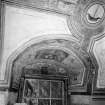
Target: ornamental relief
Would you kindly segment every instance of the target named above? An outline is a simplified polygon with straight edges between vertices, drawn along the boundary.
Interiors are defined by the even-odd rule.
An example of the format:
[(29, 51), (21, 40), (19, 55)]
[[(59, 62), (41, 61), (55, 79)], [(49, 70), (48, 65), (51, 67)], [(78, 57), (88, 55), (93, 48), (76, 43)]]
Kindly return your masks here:
[[(13, 62), (12, 71), (12, 87), (14, 88), (18, 88), (19, 83), (19, 79), (21, 75), (23, 70), (31, 70), (35, 70), (35, 73), (38, 74), (45, 73), (47, 75), (53, 74), (54, 75), (65, 75), (70, 76), (71, 81), (71, 85), (74, 86), (82, 85), (85, 77), (84, 76), (85, 72), (88, 71), (87, 67), (84, 66), (83, 56), (81, 60), (80, 58), (71, 50), (78, 51), (79, 47), (77, 46), (76, 46), (76, 42), (74, 45), (74, 43), (71, 42), (71, 45), (71, 46), (67, 44), (71, 41), (61, 40), (59, 39), (56, 39), (52, 40), (40, 42), (39, 44), (34, 44), (27, 48), (16, 57)], [(84, 59), (86, 60), (85, 56), (86, 57), (87, 57), (86, 53), (84, 55)], [(75, 46), (76, 47), (71, 48), (75, 45)], [(30, 73), (32, 71), (28, 72)], [(58, 46), (59, 44), (59, 48)]]
[[(9, 62), (9, 58), (8, 60), (9, 64), (8, 62), (6, 69), (10, 72), (8, 74), (12, 73), (13, 79), (13, 84), (18, 83), (19, 77), (20, 76), (23, 69), (35, 69), (37, 73), (41, 73), (42, 68), (45, 68), (50, 71), (44, 71), (47, 73), (51, 72), (53, 69), (57, 72), (66, 74), (67, 73), (71, 74), (71, 84), (74, 86), (78, 85), (82, 85), (84, 80), (85, 75), (84, 74), (90, 70), (91, 60), (87, 52), (87, 48), (89, 44), (92, 37), (102, 35), (104, 32), (104, 22), (105, 24), (104, 17), (104, 13), (105, 9), (104, 2), (103, 0), (98, 1), (98, 0), (48, 0), (38, 0), (40, 1), (33, 0), (35, 1), (31, 0), (32, 1), (27, 0), (27, 6), (29, 2), (33, 7), (39, 4), (40, 8), (44, 8), (44, 10), (47, 6), (49, 10), (53, 10), (58, 12), (64, 15), (65, 13), (67, 16), (67, 23), (69, 28), (72, 35), (66, 35), (69, 37), (65, 38), (66, 36), (60, 39), (55, 37), (56, 35), (54, 36), (55, 38), (50, 39), (45, 38), (42, 42), (42, 40), (35, 42), (35, 43), (28, 46), (28, 44), (19, 51), (15, 49), (17, 52), (16, 56), (13, 60), (11, 56), (10, 58), (13, 62)], [(19, 0), (20, 4), (25, 2), (25, 0)], [(67, 70), (66, 73), (64, 68), (65, 68), (65, 66)], [(12, 67), (9, 67), (11, 63), (12, 63)], [(72, 38), (68, 36), (72, 36), (73, 34), (73, 38)], [(44, 63), (40, 61), (43, 61), (48, 63)], [(61, 65), (61, 69), (59, 66), (57, 65)], [(33, 31), (32, 35), (35, 32)], [(53, 35), (49, 36), (53, 37)], [(16, 1), (17, 3), (17, 0), (13, 0)], [(102, 11), (101, 13), (99, 12)]]
[(82, 40), (83, 40), (82, 43), (82, 48), (86, 50), (88, 49), (90, 43), (92, 42), (93, 38), (99, 37), (103, 35), (105, 32), (105, 26), (104, 28), (105, 24), (105, 1), (103, 0), (78, 0), (78, 4), (77, 4), (75, 9), (74, 10), (73, 15), (69, 16), (68, 16), (67, 20), (68, 26), (70, 30), (77, 39)]

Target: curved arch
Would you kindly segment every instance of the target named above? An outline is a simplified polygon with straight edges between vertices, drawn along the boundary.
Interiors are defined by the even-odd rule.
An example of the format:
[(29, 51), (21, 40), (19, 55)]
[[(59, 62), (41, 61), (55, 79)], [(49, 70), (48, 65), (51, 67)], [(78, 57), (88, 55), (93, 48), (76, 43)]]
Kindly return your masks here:
[[(81, 49), (78, 42), (73, 38), (68, 36), (62, 35), (56, 36), (55, 38), (55, 35), (51, 37), (52, 36), (45, 35), (47, 36), (44, 36), (40, 38), (35, 38), (29, 41), (23, 45), (23, 46), (19, 48), (13, 53), (12, 54), (9, 58), (7, 62), (6, 70), (9, 71), (8, 74), (9, 78), (8, 80), (8, 84), (9, 86), (11, 74), (13, 73), (14, 66), (16, 66), (16, 62), (19, 60), (16, 59), (22, 59), (20, 60), (22, 63), (20, 64), (24, 64), (23, 63), (26, 65), (24, 62), (25, 61), (27, 61), (28, 62), (28, 55), (32, 55), (34, 59), (35, 53), (37, 53), (37, 51), (41, 51), (41, 49), (43, 53), (44, 49), (46, 53), (46, 50), (49, 50), (48, 56), (52, 50), (52, 52), (55, 52), (53, 51), (58, 52), (56, 51), (68, 54), (68, 57), (64, 60), (62, 61), (64, 62), (59, 62), (60, 64), (64, 64), (65, 66), (66, 68), (66, 66), (70, 67), (71, 66), (70, 63), (71, 63), (70, 59), (73, 59), (75, 62), (75, 64), (73, 65), (77, 64), (78, 66), (76, 69), (79, 68), (81, 69), (79, 70), (78, 71), (76, 75), (78, 75), (79, 72), (80, 74), (81, 72), (80, 77), (82, 74), (82, 79), (81, 78), (81, 77), (78, 78), (82, 80), (82, 82), (80, 84), (80, 80), (78, 84), (77, 82), (77, 85), (82, 85), (83, 83), (84, 72), (86, 68), (85, 66), (86, 62), (85, 61), (86, 61), (84, 57), (82, 57), (81, 53), (80, 55)], [(71, 69), (76, 70), (74, 69), (73, 68), (73, 67), (75, 68), (75, 66), (74, 65)], [(42, 59), (46, 59), (44, 58), (39, 58)], [(53, 55), (52, 53), (51, 57)], [(23, 58), (27, 57), (26, 58), (26, 59)], [(80, 65), (81, 65), (80, 68), (79, 65)], [(54, 60), (53, 58), (52, 60)], [(83, 63), (85, 62), (85, 64)], [(59, 56), (59, 53), (58, 54)], [(30, 60), (29, 62), (30, 63)], [(83, 75), (82, 73), (83, 72)], [(75, 73), (74, 74), (75, 76)]]

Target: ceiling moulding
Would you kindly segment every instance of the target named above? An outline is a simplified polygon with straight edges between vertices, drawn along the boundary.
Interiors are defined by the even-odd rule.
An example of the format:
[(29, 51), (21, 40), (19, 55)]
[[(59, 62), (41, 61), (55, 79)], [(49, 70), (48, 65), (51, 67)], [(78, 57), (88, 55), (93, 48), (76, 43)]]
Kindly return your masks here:
[[(65, 72), (63, 69), (59, 69), (59, 67), (67, 68), (67, 72), (69, 72), (68, 74), (70, 75), (71, 85), (69, 88), (72, 92), (77, 86), (77, 90), (79, 87), (79, 92), (81, 89), (86, 92), (86, 88), (87, 84), (88, 75), (90, 68), (90, 67), (89, 57), (87, 53), (83, 51), (82, 50), (78, 45), (75, 40), (66, 38), (62, 38), (58, 37), (58, 38), (45, 37), (41, 37), (41, 39), (37, 40), (36, 39), (38, 38), (31, 40), (22, 46), (13, 53), (12, 53), (7, 62), (6, 71), (6, 76), (4, 76), (9, 78), (5, 78), (7, 82), (8, 83), (4, 85), (10, 86), (11, 76), (14, 78), (12, 82), (15, 84), (14, 87), (18, 87), (18, 80), (20, 75), (23, 68), (30, 69), (41, 68), (41, 67), (46, 65), (49, 69), (54, 68), (56, 69), (61, 71), (61, 74), (65, 74)], [(37, 66), (35, 62), (39, 63), (38, 64)], [(55, 66), (50, 66), (51, 64)], [(43, 39), (45, 40), (42, 40)], [(60, 65), (62, 66), (59, 66)], [(58, 66), (58, 69), (57, 68)]]
[(12, 4), (14, 4), (14, 3), (18, 5), (18, 4), (23, 6), (27, 6), (30, 7), (44, 10), (49, 11), (55, 12), (66, 15), (72, 15), (73, 13), (73, 11), (76, 5), (78, 0), (26, 0), (28, 1), (24, 0), (3, 0), (4, 2), (8, 2)]
[(86, 49), (86, 51), (88, 47), (90, 42), (92, 41), (90, 40), (94, 37), (98, 37), (103, 35), (105, 31), (105, 26), (104, 28), (105, 24), (105, 0), (79, 0), (74, 11), (73, 15), (69, 16), (68, 16), (67, 20), (68, 26), (71, 31), (76, 37), (80, 38), (82, 45), (83, 49)]

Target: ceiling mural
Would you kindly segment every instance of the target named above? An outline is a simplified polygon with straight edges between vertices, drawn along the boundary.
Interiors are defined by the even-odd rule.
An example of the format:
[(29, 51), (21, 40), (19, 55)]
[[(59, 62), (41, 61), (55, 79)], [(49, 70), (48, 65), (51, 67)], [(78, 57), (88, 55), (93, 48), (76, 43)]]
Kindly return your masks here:
[[(81, 49), (75, 44), (77, 43), (73, 44), (75, 42), (71, 40), (57, 39), (52, 39), (48, 40), (42, 41), (41, 42), (34, 44), (28, 47), (23, 51), (13, 60), (12, 72), (13, 80), (12, 78), (13, 87), (17, 88), (19, 83), (19, 79), (23, 70), (28, 70), (30, 74), (31, 73), (34, 74), (29, 70), (35, 70), (36, 75), (37, 74), (46, 73), (44, 74), (65, 75), (70, 76), (71, 80), (71, 85), (74, 86), (82, 86), (84, 82), (84, 77), (86, 81), (87, 80), (85, 74), (85, 73), (89, 71), (88, 65), (89, 65), (88, 58), (88, 56), (85, 52), (83, 55), (80, 55)], [(87, 62), (88, 64), (87, 66), (86, 67)]]

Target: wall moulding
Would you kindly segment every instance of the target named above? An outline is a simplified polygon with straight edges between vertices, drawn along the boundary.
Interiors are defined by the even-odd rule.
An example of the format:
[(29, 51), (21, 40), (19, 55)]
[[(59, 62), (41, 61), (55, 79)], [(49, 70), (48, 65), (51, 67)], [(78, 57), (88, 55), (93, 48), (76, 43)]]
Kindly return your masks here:
[[(5, 33), (6, 27), (8, 27), (8, 25), (6, 25), (6, 16), (4, 15), (8, 15), (6, 13), (6, 7), (8, 6), (12, 7), (11, 6), (19, 8), (18, 7), (24, 8), (25, 6), (25, 9), (29, 7), (22, 5), (18, 6), (20, 5), (15, 2), (12, 3), (5, 0), (3, 0), (0, 2), (0, 6), (2, 7), (0, 10), (0, 15), (1, 13), (0, 18), (0, 27), (1, 25), (0, 30), (0, 40), (1, 38), (0, 43), (0, 63), (2, 63), (2, 59), (4, 59), (2, 56), (4, 52), (4, 41), (7, 41), (5, 40), (6, 34), (5, 36), (6, 31)], [(7, 79), (9, 78), (8, 75), (8, 71), (5, 70), (7, 69), (3, 69), (3, 71), (1, 68), (0, 73), (1, 74), (3, 75), (0, 75), (0, 81), (1, 87), (8, 87), (9, 84), (8, 83), (9, 80)], [(38, 9), (41, 13), (42, 13), (40, 9)], [(55, 17), (57, 16), (55, 15), (54, 15)], [(9, 19), (8, 23), (10, 21)], [(8, 40), (7, 38), (8, 42), (10, 39)], [(58, 33), (60, 33), (59, 31)], [(7, 17), (8, 19), (8, 16)], [(6, 63), (5, 64), (6, 66)]]
[(104, 67), (105, 59), (104, 61), (104, 56), (105, 56), (104, 52), (105, 46), (104, 48), (105, 44), (104, 42), (105, 40), (105, 34), (103, 34), (103, 35), (98, 37), (94, 37), (91, 41), (90, 45), (89, 46), (88, 52), (89, 52), (95, 66), (94, 70), (92, 71), (94, 71), (93, 86), (93, 94), (104, 94), (105, 96), (105, 90), (104, 75), (104, 69), (105, 71)]
[[(63, 37), (62, 38), (58, 37), (54, 38), (49, 37), (44, 37), (42, 38), (40, 38), (40, 40), (36, 40), (36, 38), (30, 41), (23, 45), (23, 46), (13, 53), (12, 53), (7, 62), (7, 64), (6, 68), (8, 72), (7, 74), (9, 77), (8, 86), (9, 86), (11, 79), (10, 77), (13, 76), (14, 79), (14, 84), (18, 84), (18, 82), (15, 82), (20, 78), (17, 78), (21, 75), (19, 75), (19, 74), (23, 68), (25, 68), (30, 67), (27, 69), (34, 69), (38, 66), (35, 66), (35, 61), (38, 60), (40, 61), (41, 59), (44, 60), (54, 61), (60, 63), (61, 65), (65, 65), (68, 69), (69, 73), (70, 72), (72, 83), (73, 88), (76, 87), (81, 89), (81, 88), (86, 90), (86, 83), (88, 75), (87, 75), (89, 71), (88, 63), (86, 59), (87, 59), (87, 57), (86, 53), (82, 55), (80, 54), (81, 50), (79, 46), (73, 41), (75, 40), (69, 40)], [(42, 40), (43, 38), (46, 40)], [(14, 77), (17, 77), (16, 79)], [(33, 66), (30, 65), (32, 64)], [(52, 68), (54, 67), (49, 67)], [(62, 69), (61, 71), (63, 72)], [(80, 53), (79, 51), (80, 49)], [(15, 87), (17, 87), (16, 85)], [(72, 89), (71, 87), (70, 89)]]
[[(81, 43), (82, 43), (82, 47), (87, 50), (88, 47), (92, 38), (93, 37), (97, 37), (102, 36), (105, 32), (105, 26), (104, 28), (105, 24), (105, 1), (103, 0), (79, 0), (77, 6), (77, 7), (74, 11), (74, 15), (68, 16), (67, 19), (68, 26), (71, 31), (74, 35), (76, 37), (80, 40), (82, 40)], [(97, 7), (97, 11), (96, 9)]]

